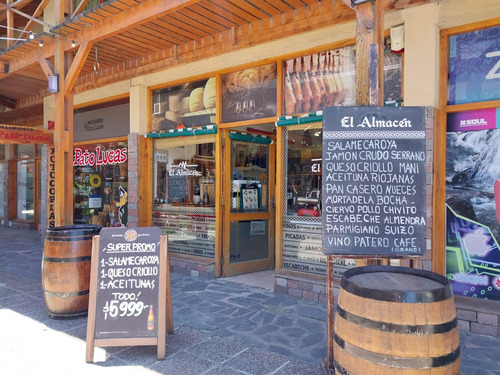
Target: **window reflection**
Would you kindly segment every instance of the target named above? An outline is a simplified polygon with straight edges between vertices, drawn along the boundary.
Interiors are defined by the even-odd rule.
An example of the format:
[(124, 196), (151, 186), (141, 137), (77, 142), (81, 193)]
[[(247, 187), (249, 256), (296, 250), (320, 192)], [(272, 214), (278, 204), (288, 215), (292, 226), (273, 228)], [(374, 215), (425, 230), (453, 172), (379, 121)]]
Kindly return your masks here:
[(287, 190), (286, 194), (287, 204), (287, 215), (294, 216), (321, 217), (321, 182), (322, 176), (321, 172), (322, 152), (322, 132), (320, 128), (307, 128), (303, 130), (288, 130)]
[(269, 146), (264, 144), (254, 144), (246, 142), (232, 141), (232, 188), (231, 211), (268, 211), (268, 205), (269, 187), (268, 184), (268, 170)]
[(35, 168), (33, 160), (17, 161), (17, 218), (23, 220), (34, 220), (34, 172)]

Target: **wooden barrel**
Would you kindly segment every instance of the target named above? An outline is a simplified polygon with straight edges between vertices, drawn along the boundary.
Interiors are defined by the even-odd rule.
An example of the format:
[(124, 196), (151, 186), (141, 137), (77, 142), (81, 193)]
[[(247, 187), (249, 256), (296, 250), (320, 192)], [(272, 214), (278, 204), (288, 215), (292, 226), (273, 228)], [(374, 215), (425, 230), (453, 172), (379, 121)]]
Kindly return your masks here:
[(447, 278), (431, 272), (403, 267), (379, 266), (368, 266), (350, 269), (343, 274), (338, 299), (334, 325), (334, 357), (337, 374), (369, 375), (416, 374), (460, 374), (460, 350), (458, 325), (454, 300), (450, 282)]
[(52, 228), (48, 229), (44, 244), (42, 264), (42, 284), (46, 305), (50, 316), (54, 318), (76, 317), (87, 314), (88, 308), (92, 244), (92, 237), (99, 234), (101, 226), (93, 225), (71, 225)]

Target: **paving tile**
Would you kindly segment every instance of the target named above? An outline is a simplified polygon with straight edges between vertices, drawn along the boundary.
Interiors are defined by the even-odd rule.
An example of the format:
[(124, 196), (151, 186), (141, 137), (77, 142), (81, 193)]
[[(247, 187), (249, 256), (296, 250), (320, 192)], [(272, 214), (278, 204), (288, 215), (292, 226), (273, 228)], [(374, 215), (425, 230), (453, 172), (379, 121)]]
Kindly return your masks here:
[[(67, 363), (68, 374), (126, 374), (255, 375), (311, 375), (320, 374), (319, 362), (326, 358), (327, 337), (326, 326), (326, 304), (296, 299), (258, 287), (253, 287), (221, 279), (205, 281), (178, 274), (171, 274), (174, 324), (174, 333), (167, 336), (166, 350), (167, 358), (163, 361), (156, 360), (156, 347), (124, 347), (96, 348), (98, 362), (88, 365), (84, 361), (87, 319), (85, 317), (67, 320), (53, 319), (47, 314), (39, 272), (43, 246), (38, 235), (24, 231), (9, 232), (7, 241), (4, 233), (10, 230), (0, 229), (0, 313), (8, 319), (0, 322), (5, 329), (6, 321), (16, 327), (28, 324), (31, 342), (42, 343), (26, 357), (19, 348), (31, 343), (22, 338), (19, 344), (0, 340), (1, 358), (11, 357), (14, 370), (5, 372), (2, 361), (2, 373), (15, 374), (65, 374), (60, 368)], [(500, 375), (500, 339), (460, 331), (462, 370), (463, 375)], [(69, 341), (80, 350), (75, 361), (60, 357), (54, 348)], [(43, 359), (38, 362), (29, 362), (35, 356)], [(66, 349), (66, 343), (58, 349)]]
[[(231, 367), (223, 365), (219, 366), (217, 366), (203, 373), (202, 375), (248, 375), (248, 373), (247, 372), (243, 372)], [(292, 374), (287, 374), (290, 375)]]
[(277, 354), (269, 354), (268, 352), (255, 348), (249, 348), (249, 349), (232, 358), (232, 359), (226, 362), (226, 364), (238, 370), (256, 375), (262, 375), (271, 373), (277, 370), (290, 361), (287, 357)]
[(217, 364), (202, 358), (193, 355), (183, 351), (180, 351), (168, 357), (165, 360), (157, 362), (149, 368), (153, 370), (165, 375), (186, 375), (201, 374), (214, 368), (218, 365)]
[(151, 367), (159, 361), (157, 358), (157, 346), (135, 346), (119, 352), (113, 355), (113, 357), (117, 358), (124, 362), (128, 364), (132, 364), (141, 366), (146, 367)]
[(317, 365), (308, 364), (301, 362), (295, 361), (291, 361), (277, 371), (272, 373), (272, 375), (322, 375), (323, 373), (318, 363)]
[(192, 345), (184, 350), (189, 353), (199, 357), (207, 359), (213, 362), (220, 363), (227, 361), (247, 349), (249, 348), (241, 343), (215, 336), (208, 339)]

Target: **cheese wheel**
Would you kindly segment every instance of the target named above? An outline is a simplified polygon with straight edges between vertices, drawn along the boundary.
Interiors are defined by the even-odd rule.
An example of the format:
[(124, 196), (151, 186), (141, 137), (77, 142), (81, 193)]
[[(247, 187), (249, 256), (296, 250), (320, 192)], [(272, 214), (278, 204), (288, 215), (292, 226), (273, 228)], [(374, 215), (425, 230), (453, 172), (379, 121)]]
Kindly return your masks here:
[(189, 106), (190, 112), (195, 112), (200, 111), (204, 109), (203, 98), (204, 92), (204, 88), (200, 87), (201, 88), (197, 88), (192, 91), (189, 100)]
[(184, 97), (181, 101), (181, 111), (180, 111), (182, 115), (187, 113), (190, 112), (189, 103), (190, 98), (188, 97)]
[(177, 112), (171, 111), (167, 111), (165, 114), (165, 118), (168, 120), (173, 122), (176, 123), (178, 122), (179, 116), (180, 114)]
[(214, 78), (210, 78), (207, 82), (204, 89), (204, 95), (203, 100), (205, 108), (208, 109), (215, 108), (216, 104), (216, 79)]

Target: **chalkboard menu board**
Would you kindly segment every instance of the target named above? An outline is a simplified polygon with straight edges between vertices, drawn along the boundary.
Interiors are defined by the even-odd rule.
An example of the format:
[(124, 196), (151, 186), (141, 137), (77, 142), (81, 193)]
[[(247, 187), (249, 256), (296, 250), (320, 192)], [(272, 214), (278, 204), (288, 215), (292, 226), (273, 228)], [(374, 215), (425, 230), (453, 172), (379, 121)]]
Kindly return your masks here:
[(168, 178), (168, 193), (169, 203), (183, 203), (186, 197), (187, 193), (187, 176), (183, 176), (169, 175)]
[(388, 256), (393, 257), (423, 255), (426, 249), (426, 188), (425, 107), (336, 107), (324, 109), (323, 127), (322, 183), (323, 252), (328, 255), (377, 256)]
[(160, 242), (161, 230), (157, 228), (105, 228), (100, 231), (99, 256), (95, 325), (95, 338), (150, 337), (157, 336), (158, 332), (157, 322), (158, 312), (160, 261)]

